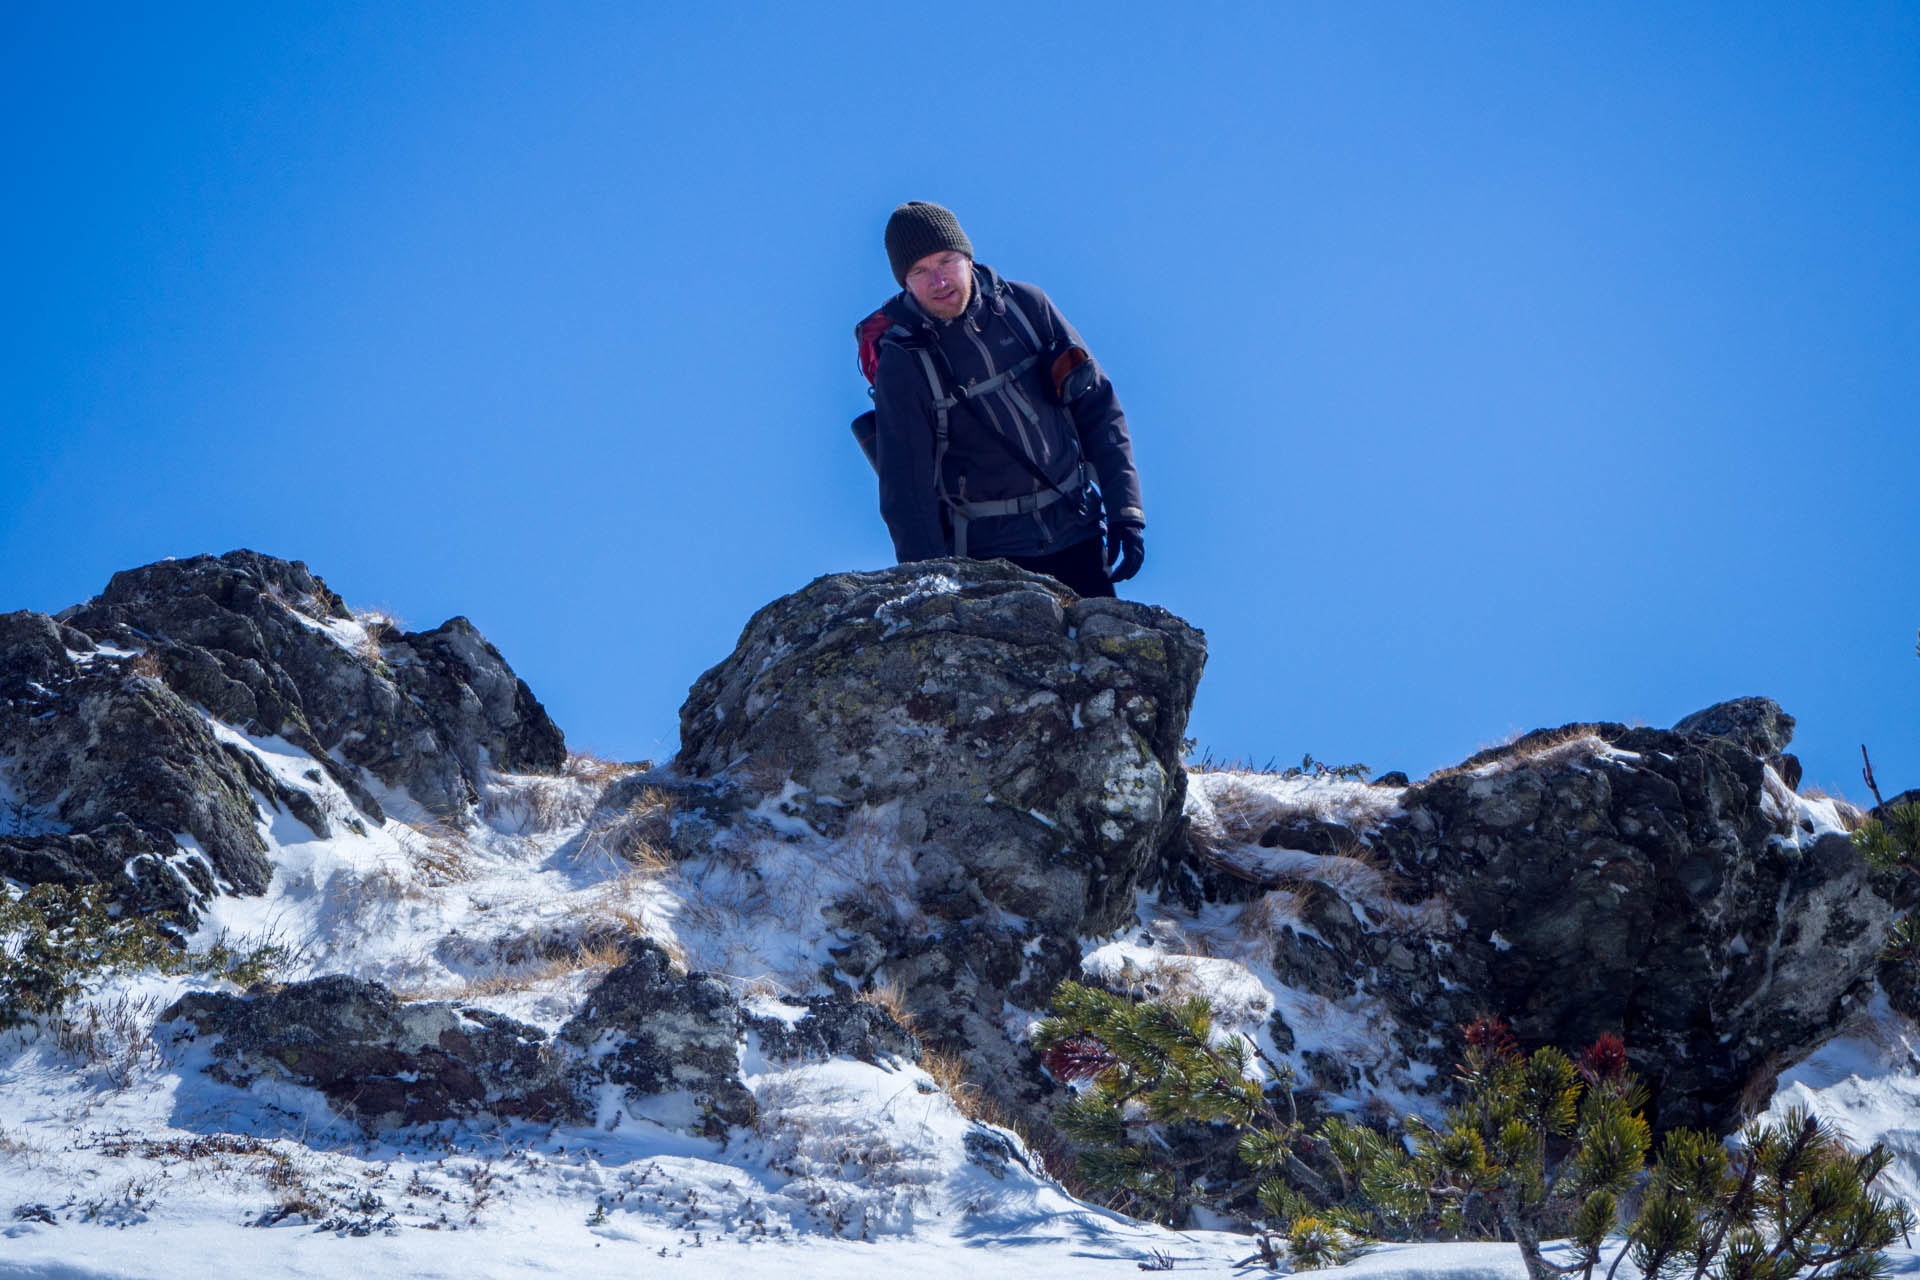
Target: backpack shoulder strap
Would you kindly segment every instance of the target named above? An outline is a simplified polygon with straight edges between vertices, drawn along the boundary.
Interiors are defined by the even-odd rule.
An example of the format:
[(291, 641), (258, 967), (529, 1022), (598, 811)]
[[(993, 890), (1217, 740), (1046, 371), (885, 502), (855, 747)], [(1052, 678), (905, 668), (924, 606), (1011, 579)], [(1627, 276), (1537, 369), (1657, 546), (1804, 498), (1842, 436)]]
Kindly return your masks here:
[(1035, 328), (1020, 305), (1012, 290), (1003, 284), (1000, 296), (1005, 300), (1005, 310), (1014, 320), (1027, 341), (1030, 353), (1037, 357), (1042, 353), (1043, 345)]

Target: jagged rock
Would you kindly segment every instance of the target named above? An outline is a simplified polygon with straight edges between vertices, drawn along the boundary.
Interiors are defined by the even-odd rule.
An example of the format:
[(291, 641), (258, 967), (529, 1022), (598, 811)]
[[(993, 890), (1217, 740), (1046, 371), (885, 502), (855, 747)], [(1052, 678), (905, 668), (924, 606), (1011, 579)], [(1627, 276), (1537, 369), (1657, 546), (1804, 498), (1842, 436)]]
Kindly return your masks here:
[(558, 1038), (585, 1053), (575, 1086), (590, 1096), (601, 1083), (622, 1086), (630, 1100), (686, 1090), (707, 1119), (704, 1128), (716, 1135), (728, 1125), (750, 1125), (757, 1111), (753, 1097), (739, 1078), (742, 1016), (739, 1004), (723, 982), (705, 973), (675, 974), (668, 954), (650, 939), (632, 939), (627, 945), (627, 957), (590, 992), (578, 1013), (562, 1028)]
[(803, 1015), (793, 1020), (748, 1012), (743, 1023), (756, 1036), (765, 1055), (777, 1061), (849, 1057), (872, 1064), (891, 1058), (914, 1062), (920, 1059), (919, 1040), (888, 1012), (873, 1003), (834, 995), (791, 999), (781, 1002), (805, 1010)]
[(1531, 734), (1411, 789), (1379, 830), (1351, 836), (1385, 859), (1386, 882), (1401, 904), (1425, 904), (1425, 930), (1387, 924), (1330, 893), (1313, 897), (1303, 928), (1283, 932), (1274, 961), (1281, 979), (1338, 1001), (1364, 989), (1391, 1021), (1408, 1061), (1442, 1066), (1458, 1046), (1458, 1026), (1485, 1012), (1505, 1016), (1526, 1044), (1579, 1049), (1607, 1030), (1624, 1034), (1633, 1065), (1655, 1092), (1654, 1117), (1661, 1127), (1684, 1124), (1727, 1129), (1782, 1065), (1828, 1038), (1867, 998), (1893, 911), (1845, 835), (1796, 829), (1785, 787), (1767, 771), (1792, 721), (1766, 700), (1744, 700), (1683, 721), (1689, 733), (1597, 724)]
[(259, 997), (193, 993), (162, 1012), (159, 1019), (189, 1024), (187, 1035), (217, 1037), (208, 1074), (243, 1089), (261, 1077), (319, 1089), (337, 1111), (370, 1131), (481, 1115), (559, 1121), (583, 1116), (546, 1033), (485, 1009), (449, 1003), (402, 1003), (381, 984), (337, 975), (296, 983)]
[(1745, 697), (1720, 703), (1685, 717), (1673, 726), (1673, 732), (1687, 736), (1723, 737), (1731, 740), (1748, 752), (1765, 760), (1782, 753), (1791, 742), (1796, 720), (1771, 699), (1762, 697)]
[(182, 931), (217, 890), (212, 867), (205, 857), (181, 852), (171, 831), (116, 819), (94, 828), (91, 832), (0, 836), (0, 876), (27, 885), (48, 883), (71, 887), (101, 883), (125, 908)]
[(376, 821), (382, 817), (378, 804), (333, 752), (441, 816), (456, 816), (476, 798), (476, 784), (485, 765), (511, 772), (551, 772), (565, 763), (563, 737), (527, 687), (463, 617), (421, 634), (373, 625), (357, 647), (341, 640), (337, 625), (354, 621), (342, 600), (302, 564), (244, 551), (158, 563), (116, 574), (100, 597), (59, 615), (64, 624), (124, 648), (152, 649), (166, 681), (228, 722), (253, 733), (278, 735), (313, 755)]
[(688, 1092), (703, 1114), (698, 1129), (714, 1136), (754, 1120), (757, 1108), (741, 1077), (741, 1036), (752, 1031), (766, 1056), (778, 1060), (847, 1056), (870, 1062), (919, 1060), (918, 1041), (881, 1007), (832, 995), (793, 1000), (798, 1016), (747, 1013), (724, 984), (707, 974), (678, 975), (664, 950), (646, 939), (629, 939), (626, 960), (598, 983), (557, 1037), (470, 1003), (403, 1003), (380, 983), (335, 974), (248, 996), (194, 992), (161, 1013), (159, 1021), (181, 1023), (180, 1037), (213, 1039), (208, 1074), (242, 1089), (263, 1078), (317, 1089), (339, 1113), (370, 1131), (485, 1115), (553, 1121), (592, 1121), (606, 1085), (618, 1086), (629, 1104), (664, 1094)]
[[(323, 838), (333, 825), (312, 794), (277, 778), (241, 745), (219, 739), (207, 716), (256, 735), (278, 735), (307, 752), (375, 822), (385, 816), (365, 777), (408, 792), (431, 813), (456, 817), (472, 802), (485, 770), (553, 771), (565, 764), (564, 740), (526, 686), (464, 617), (419, 634), (359, 626), (336, 595), (302, 565), (240, 550), (223, 556), (163, 562), (116, 574), (102, 595), (55, 618), (24, 612), (0, 615), (0, 782), (17, 800), (0, 817), (0, 873), (25, 882), (99, 880), (127, 905), (187, 923), (218, 882), (234, 893), (259, 893), (270, 875), (255, 796), (290, 813)], [(182, 853), (172, 837), (185, 833), (198, 848)]]
[(748, 810), (768, 803), (827, 837), (843, 836), (856, 821), (885, 820), (888, 838), (912, 851), (912, 909), (932, 927), (911, 933), (895, 924), (901, 913), (860, 900), (840, 903), (834, 923), (845, 939), (832, 980), (857, 986), (884, 976), (901, 984), (926, 1033), (983, 1064), (986, 1086), (1016, 1107), (1048, 1089), (1025, 1050), (1012, 1047), (1005, 1033), (1006, 1006), (1040, 1008), (1057, 982), (1077, 970), (1079, 937), (1111, 931), (1130, 917), (1141, 876), (1180, 827), (1185, 776), (1179, 762), (1181, 740), (1206, 655), (1203, 635), (1163, 609), (1114, 599), (1081, 599), (1054, 581), (996, 561), (938, 560), (867, 573), (831, 575), (765, 607), (749, 622), (732, 656), (699, 678), (683, 708), (680, 770), (732, 784)]
[[(238, 892), (260, 892), (271, 874), (246, 773), (220, 745), (205, 719), (132, 656), (103, 653), (80, 633), (42, 614), (0, 614), (0, 754), (22, 807), (11, 832), (0, 826), (0, 864), (9, 876), (31, 882), (48, 877), (72, 884), (82, 873), (97, 876), (127, 899), (184, 908), (205, 894), (177, 851), (170, 833), (188, 833), (216, 875)], [(108, 865), (107, 851), (136, 859), (137, 865)]]
[(1797, 789), (1804, 773), (1797, 757), (1785, 751), (1794, 733), (1795, 719), (1770, 698), (1747, 697), (1720, 703), (1686, 717), (1674, 726), (1673, 732), (1689, 736), (1723, 737), (1731, 740), (1772, 767), (1789, 789)]

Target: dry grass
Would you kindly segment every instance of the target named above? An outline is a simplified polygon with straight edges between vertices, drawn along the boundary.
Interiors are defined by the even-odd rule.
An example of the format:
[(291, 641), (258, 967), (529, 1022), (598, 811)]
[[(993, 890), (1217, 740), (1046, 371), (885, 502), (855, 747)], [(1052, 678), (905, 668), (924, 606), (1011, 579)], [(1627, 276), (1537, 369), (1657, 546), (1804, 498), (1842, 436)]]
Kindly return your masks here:
[(1820, 786), (1802, 787), (1799, 793), (1803, 799), (1830, 802), (1843, 828), (1849, 833), (1857, 832), (1867, 821), (1866, 811), (1843, 796)]
[(1319, 779), (1302, 780), (1279, 795), (1269, 786), (1255, 785), (1229, 777), (1209, 781), (1203, 790), (1194, 792), (1201, 808), (1202, 818), (1193, 824), (1192, 837), (1197, 851), (1206, 854), (1229, 844), (1256, 844), (1270, 828), (1297, 823), (1324, 823), (1356, 831), (1376, 826), (1398, 807), (1398, 791), (1369, 788), (1365, 784), (1331, 785)]
[(395, 614), (385, 609), (373, 608), (352, 610), (351, 617), (362, 627), (362, 636), (354, 651), (371, 666), (383, 662), (383, 643), (405, 633), (406, 626)]
[(412, 823), (397, 820), (399, 829), (394, 832), (396, 841), (406, 855), (413, 877), (421, 887), (431, 889), (471, 880), (475, 874), (472, 865), (473, 850), (467, 836), (459, 827), (444, 821)]
[(636, 772), (650, 771), (653, 767), (652, 761), (628, 762), (617, 762), (606, 759), (591, 751), (583, 749), (570, 752), (562, 768), (563, 776), (592, 783), (607, 783)]
[(911, 1033), (918, 1035), (917, 1015), (907, 1004), (904, 989), (892, 978), (873, 982), (855, 998), (860, 1002), (871, 1004), (881, 1009)]
[(582, 973), (605, 974), (626, 960), (623, 937), (598, 933), (566, 941), (550, 938), (521, 940), (517, 952), (510, 952), (500, 961), (508, 967), (498, 972), (471, 977), (455, 984), (411, 987), (399, 993), (407, 1001), (444, 1000), (469, 1000), (523, 992)]
[(1599, 724), (1582, 722), (1551, 730), (1538, 730), (1513, 736), (1504, 743), (1478, 751), (1460, 764), (1437, 770), (1424, 781), (1429, 782), (1486, 769), (1496, 776), (1525, 767), (1548, 767), (1591, 756), (1609, 745), (1598, 734)]
[(1293, 930), (1302, 921), (1307, 900), (1306, 892), (1287, 889), (1275, 889), (1246, 904), (1236, 923), (1240, 934), (1268, 951), (1279, 943), (1283, 934)]
[(582, 832), (575, 860), (582, 862), (606, 862), (618, 868), (631, 868), (653, 877), (664, 873), (674, 865), (668, 848), (676, 799), (669, 793), (649, 786), (640, 790), (618, 813), (596, 815)]
[(979, 1123), (1010, 1129), (1019, 1134), (1006, 1110), (968, 1077), (966, 1062), (957, 1055), (938, 1050), (923, 1050), (920, 1066), (963, 1116)]
[(126, 673), (157, 681), (162, 680), (162, 670), (158, 657), (150, 650), (144, 650), (127, 662), (124, 669)]
[(1277, 765), (1277, 758), (1270, 758), (1264, 766), (1256, 766), (1248, 759), (1216, 757), (1210, 748), (1201, 753), (1197, 760), (1183, 761), (1183, 767), (1190, 773), (1227, 773), (1272, 776), (1283, 776), (1287, 768)]
[(134, 1082), (145, 1070), (160, 1066), (165, 1059), (151, 1035), (159, 1003), (153, 998), (135, 999), (123, 993), (115, 996), (85, 1000), (69, 1006), (52, 1024), (55, 1045), (64, 1053), (88, 1066), (98, 1069), (113, 1088), (122, 1090)]

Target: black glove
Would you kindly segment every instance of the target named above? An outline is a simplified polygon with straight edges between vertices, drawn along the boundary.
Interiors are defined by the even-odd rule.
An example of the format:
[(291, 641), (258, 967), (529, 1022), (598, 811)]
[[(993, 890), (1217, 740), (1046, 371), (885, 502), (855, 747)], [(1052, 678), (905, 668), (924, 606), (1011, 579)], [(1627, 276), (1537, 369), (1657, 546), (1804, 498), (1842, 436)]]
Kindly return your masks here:
[(1144, 559), (1144, 526), (1129, 522), (1110, 522), (1106, 542), (1107, 571), (1110, 581), (1117, 583), (1131, 578), (1141, 569)]

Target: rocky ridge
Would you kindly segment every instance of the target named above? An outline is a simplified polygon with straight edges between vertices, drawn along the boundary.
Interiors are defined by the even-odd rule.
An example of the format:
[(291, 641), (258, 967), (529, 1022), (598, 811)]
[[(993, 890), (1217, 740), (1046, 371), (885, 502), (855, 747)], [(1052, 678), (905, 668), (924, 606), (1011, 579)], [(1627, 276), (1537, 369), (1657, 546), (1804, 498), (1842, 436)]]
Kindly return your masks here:
[[(1433, 1106), (1442, 1095), (1458, 1023), (1498, 1011), (1529, 1044), (1577, 1045), (1600, 1031), (1623, 1031), (1665, 1123), (1727, 1124), (1780, 1064), (1829, 1036), (1866, 997), (1890, 915), (1831, 809), (1792, 794), (1791, 719), (1764, 698), (1721, 704), (1666, 731), (1594, 723), (1528, 736), (1415, 785), (1186, 770), (1179, 751), (1206, 654), (1202, 634), (1166, 611), (1132, 602), (1081, 600), (1049, 580), (997, 563), (939, 561), (825, 578), (767, 606), (687, 697), (679, 758), (665, 771), (608, 773), (567, 845), (575, 858), (646, 805), (659, 837), (639, 879), (752, 886), (794, 851), (872, 871), (785, 906), (822, 946), (778, 967), (736, 937), (714, 951), (758, 968), (702, 971), (677, 957), (670, 915), (633, 915), (617, 962), (541, 1026), (469, 998), (412, 1000), (350, 973), (186, 998), (167, 1012), (180, 1034), (208, 1044), (210, 1071), (239, 1087), (264, 1079), (310, 1087), (369, 1129), (486, 1115), (550, 1121), (594, 1119), (610, 1097), (638, 1116), (683, 1097), (683, 1121), (715, 1134), (754, 1123), (749, 1056), (914, 1061), (923, 1043), (964, 1059), (972, 1084), (1041, 1134), (1060, 1091), (1037, 1067), (1024, 1033), (1060, 979), (1085, 975), (1149, 994), (1203, 971), (1208, 995), (1251, 990), (1236, 1024), (1294, 1069), (1302, 1094), (1327, 1106)], [(12, 797), (11, 823), (0, 824), (0, 873), (14, 883), (103, 883), (127, 909), (158, 914), (185, 932), (213, 895), (260, 893), (277, 872), (265, 832), (281, 810), (318, 836), (379, 827), (395, 803), (466, 825), (494, 774), (556, 775), (567, 761), (560, 733), (498, 653), (461, 618), (422, 634), (359, 618), (302, 565), (241, 551), (120, 573), (98, 599), (58, 615), (0, 614), (0, 797)], [(741, 978), (776, 968), (791, 976), (772, 1013)], [(264, 739), (312, 761), (303, 774), (266, 766)], [(880, 991), (915, 1015), (911, 1032), (866, 998)]]

